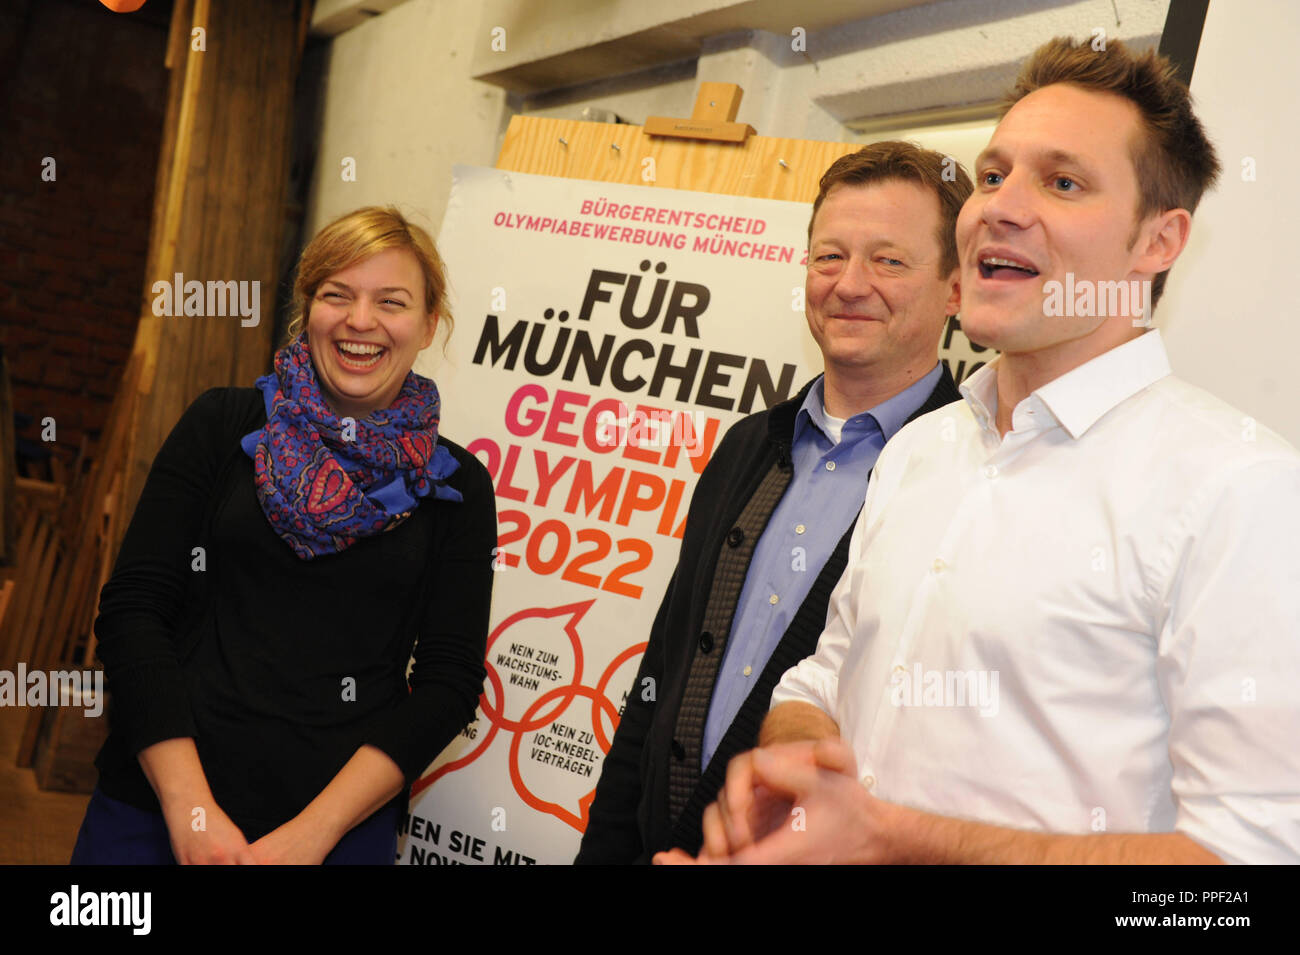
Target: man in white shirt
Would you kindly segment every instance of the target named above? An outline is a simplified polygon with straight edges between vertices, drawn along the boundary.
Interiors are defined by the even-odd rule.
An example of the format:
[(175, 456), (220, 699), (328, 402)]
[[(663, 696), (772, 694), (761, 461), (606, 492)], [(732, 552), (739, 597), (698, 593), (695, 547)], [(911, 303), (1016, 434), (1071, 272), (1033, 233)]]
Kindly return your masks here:
[(963, 329), (1002, 355), (962, 385), (963, 400), (919, 418), (893, 438), (878, 461), (816, 654), (785, 673), (754, 752), (734, 759), (718, 802), (706, 813), (703, 858), (745, 861), (976, 862), (1297, 862), (1300, 850), (1300, 454), (1272, 431), (1171, 374), (1159, 332), (1148, 327), (1142, 300), (1158, 301), (1167, 271), (1187, 243), (1192, 213), (1220, 166), (1166, 60), (1057, 39), (1038, 50), (1021, 72), (1007, 110), (975, 169), (976, 190), (958, 218)]

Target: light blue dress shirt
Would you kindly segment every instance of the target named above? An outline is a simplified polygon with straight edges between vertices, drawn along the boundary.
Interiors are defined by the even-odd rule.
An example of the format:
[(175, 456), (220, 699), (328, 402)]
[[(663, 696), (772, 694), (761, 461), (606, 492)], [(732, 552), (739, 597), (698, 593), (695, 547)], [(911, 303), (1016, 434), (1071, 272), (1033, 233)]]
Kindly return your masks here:
[(758, 541), (739, 599), (713, 693), (704, 732), (702, 758), (706, 767), (831, 553), (863, 505), (869, 474), (886, 442), (928, 398), (942, 373), (938, 362), (930, 372), (903, 391), (874, 408), (845, 420), (839, 444), (832, 443), (824, 405), (823, 377), (814, 383), (796, 416), (792, 444), (793, 477)]

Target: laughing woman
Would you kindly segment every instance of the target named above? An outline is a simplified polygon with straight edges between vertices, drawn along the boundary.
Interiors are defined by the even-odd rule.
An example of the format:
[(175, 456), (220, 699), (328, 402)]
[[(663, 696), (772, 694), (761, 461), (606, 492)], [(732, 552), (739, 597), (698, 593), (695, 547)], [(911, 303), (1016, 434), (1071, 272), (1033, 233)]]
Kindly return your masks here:
[(256, 388), (211, 388), (186, 410), (155, 460), (101, 601), (95, 628), (111, 694), (110, 734), (96, 762), (101, 775), (73, 852), (73, 863), (393, 863), (405, 789), (472, 717), (483, 679), (496, 525), (492, 483), (479, 460), (437, 434), (441, 402), (433, 382), (410, 371), (418, 352), (432, 342), (438, 322), (450, 325), (442, 263), (428, 234), (392, 209), (361, 209), (328, 225), (307, 245), (299, 262), (289, 340)]

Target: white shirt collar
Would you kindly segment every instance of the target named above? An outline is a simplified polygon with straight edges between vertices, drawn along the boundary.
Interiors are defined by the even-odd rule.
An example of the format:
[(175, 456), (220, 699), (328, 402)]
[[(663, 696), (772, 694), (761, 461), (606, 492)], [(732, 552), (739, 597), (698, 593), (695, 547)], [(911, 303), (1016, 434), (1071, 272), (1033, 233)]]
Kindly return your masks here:
[[(1092, 359), (1040, 387), (1032, 393), (1074, 439), (1078, 439), (1105, 414), (1133, 395), (1171, 373), (1168, 357), (1158, 329), (1153, 329)], [(995, 418), (997, 403), (996, 367), (999, 357), (969, 376), (959, 389), (981, 426), (996, 431)]]

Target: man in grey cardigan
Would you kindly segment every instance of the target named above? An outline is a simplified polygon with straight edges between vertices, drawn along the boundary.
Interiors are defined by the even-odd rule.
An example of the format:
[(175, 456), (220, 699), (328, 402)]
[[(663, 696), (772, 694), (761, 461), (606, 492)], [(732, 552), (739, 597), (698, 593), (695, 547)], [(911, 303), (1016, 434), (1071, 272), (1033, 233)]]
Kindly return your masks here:
[(880, 142), (837, 160), (822, 177), (810, 224), (805, 306), (809, 328), (822, 353), (825, 371), (790, 400), (737, 422), (720, 444), (694, 491), (676, 570), (653, 625), (649, 642), (599, 781), (577, 863), (647, 863), (653, 853), (675, 847), (698, 851), (703, 810), (715, 797), (731, 757), (752, 747), (776, 681), (784, 670), (814, 650), (832, 588), (843, 570), (851, 528), (861, 505), (871, 469), (885, 442), (914, 417), (959, 399), (954, 383), (936, 356), (945, 322), (959, 307), (958, 262), (954, 237), (955, 218), (973, 185), (953, 159), (906, 143)]

